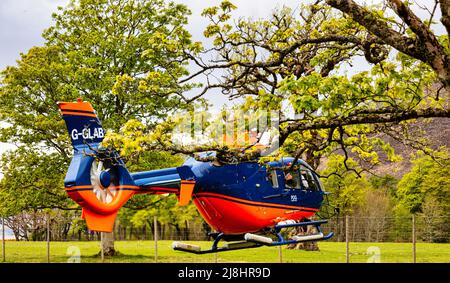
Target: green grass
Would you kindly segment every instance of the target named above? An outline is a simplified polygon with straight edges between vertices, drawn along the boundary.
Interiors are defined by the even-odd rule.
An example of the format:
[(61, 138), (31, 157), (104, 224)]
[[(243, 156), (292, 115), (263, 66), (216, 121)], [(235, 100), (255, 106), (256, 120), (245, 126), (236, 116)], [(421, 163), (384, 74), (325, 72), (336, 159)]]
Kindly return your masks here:
[[(368, 248), (380, 250), (380, 262), (392, 262), (405, 263), (412, 262), (412, 245), (408, 243), (350, 243), (350, 262), (366, 262), (374, 255), (368, 254)], [(320, 242), (320, 252), (310, 252), (298, 250), (288, 250), (282, 246), (282, 254), (283, 262), (294, 263), (342, 263), (346, 262), (345, 253), (345, 243), (329, 242)], [(111, 258), (106, 258), (104, 262), (118, 262), (137, 263), (145, 262), (150, 263), (154, 262), (154, 241), (116, 241), (115, 246), (121, 255)], [(46, 242), (26, 242), (6, 241), (6, 262), (29, 263), (47, 262), (46, 250)], [(279, 263), (279, 247), (262, 247), (253, 249), (230, 251), (217, 254), (217, 262), (222, 263), (226, 262)], [(50, 262), (68, 262), (71, 256), (67, 254), (69, 247), (73, 246), (79, 249), (81, 256), (81, 262), (85, 263), (94, 262), (101, 262), (100, 257), (96, 255), (99, 251), (99, 242), (52, 242), (50, 248)], [(212, 263), (216, 260), (214, 254), (198, 255), (172, 250), (171, 245), (172, 241), (158, 241), (158, 262), (173, 263), (207, 262)], [(450, 263), (450, 244), (417, 243), (417, 262), (443, 262)], [(202, 245), (205, 249), (211, 245), (207, 242), (189, 242)]]

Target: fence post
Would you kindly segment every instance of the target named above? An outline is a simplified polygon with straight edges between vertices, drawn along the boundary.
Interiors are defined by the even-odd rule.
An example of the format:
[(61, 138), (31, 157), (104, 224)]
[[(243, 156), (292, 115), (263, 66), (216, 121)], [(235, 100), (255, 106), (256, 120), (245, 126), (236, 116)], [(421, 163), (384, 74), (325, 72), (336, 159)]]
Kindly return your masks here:
[(50, 263), (50, 213), (48, 213), (47, 216), (47, 226), (46, 224), (47, 228), (47, 233), (46, 237), (47, 243), (47, 263)]
[(278, 251), (279, 259), (279, 263), (283, 263), (282, 252), (282, 247), (280, 246), (278, 246)]
[(158, 229), (157, 216), (154, 216), (154, 250), (155, 248), (154, 259), (156, 263), (158, 259)]
[(2, 261), (5, 262), (6, 262), (5, 244), (5, 226), (4, 217), (2, 217)]
[(345, 220), (345, 232), (346, 250), (346, 263), (347, 263), (351, 262), (349, 260), (349, 217), (350, 216), (346, 215)]
[(415, 214), (412, 214), (412, 247), (413, 263), (416, 263), (416, 235), (415, 231), (416, 229), (415, 225), (416, 223)]

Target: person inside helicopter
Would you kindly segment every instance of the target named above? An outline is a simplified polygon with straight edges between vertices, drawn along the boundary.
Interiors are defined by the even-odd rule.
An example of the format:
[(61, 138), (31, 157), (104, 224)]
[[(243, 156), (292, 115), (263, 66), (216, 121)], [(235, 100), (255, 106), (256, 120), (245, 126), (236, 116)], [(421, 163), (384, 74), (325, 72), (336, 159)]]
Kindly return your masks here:
[(287, 188), (300, 189), (300, 177), (298, 172), (296, 171), (293, 171), (285, 173), (285, 187)]
[(305, 168), (303, 168), (298, 171), (296, 170), (290, 171), (285, 173), (285, 187), (289, 189), (295, 189), (314, 190), (318, 190), (319, 187), (314, 178), (311, 171)]

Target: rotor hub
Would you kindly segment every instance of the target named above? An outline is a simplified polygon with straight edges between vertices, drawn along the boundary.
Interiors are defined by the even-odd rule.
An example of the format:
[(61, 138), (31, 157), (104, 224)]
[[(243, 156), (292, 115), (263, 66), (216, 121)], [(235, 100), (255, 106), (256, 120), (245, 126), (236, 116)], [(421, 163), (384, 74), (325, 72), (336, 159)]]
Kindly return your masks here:
[(106, 188), (110, 186), (111, 182), (111, 175), (109, 171), (102, 171), (99, 176), (100, 183), (103, 188)]

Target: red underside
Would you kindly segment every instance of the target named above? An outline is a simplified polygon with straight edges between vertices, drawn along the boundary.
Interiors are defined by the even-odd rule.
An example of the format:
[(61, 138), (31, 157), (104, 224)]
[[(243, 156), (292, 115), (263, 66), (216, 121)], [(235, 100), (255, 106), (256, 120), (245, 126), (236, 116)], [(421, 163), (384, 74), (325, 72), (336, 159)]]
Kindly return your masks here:
[(289, 219), (298, 220), (313, 216), (315, 212), (296, 209), (266, 207), (259, 205), (256, 202), (244, 201), (248, 203), (237, 202), (232, 199), (226, 199), (208, 196), (198, 196), (194, 199), (194, 203), (205, 220), (213, 229), (226, 234), (241, 234), (249, 232), (256, 232), (264, 228), (272, 226), (280, 221)]
[[(297, 207), (295, 206), (285, 206), (263, 202), (257, 202), (241, 199), (219, 194), (202, 192), (204, 193), (194, 193), (193, 201), (205, 221), (215, 230), (227, 234), (240, 234), (259, 231), (264, 228), (273, 226), (279, 222), (285, 220), (299, 220), (313, 216), (318, 209)], [(148, 187), (146, 190), (138, 193), (150, 193), (157, 194), (174, 193), (179, 194), (179, 189), (159, 187)]]

